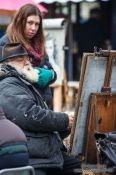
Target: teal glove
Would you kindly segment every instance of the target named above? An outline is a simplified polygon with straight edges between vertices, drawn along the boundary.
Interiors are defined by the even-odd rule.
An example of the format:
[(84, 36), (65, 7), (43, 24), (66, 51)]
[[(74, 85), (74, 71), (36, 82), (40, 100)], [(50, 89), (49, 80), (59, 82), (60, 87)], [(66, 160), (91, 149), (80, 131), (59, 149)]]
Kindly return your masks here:
[(53, 79), (53, 71), (52, 70), (48, 70), (43, 68), (37, 68), (35, 69), (39, 70), (39, 77), (37, 83), (38, 84), (40, 88), (44, 88), (44, 87), (48, 86), (49, 82)]

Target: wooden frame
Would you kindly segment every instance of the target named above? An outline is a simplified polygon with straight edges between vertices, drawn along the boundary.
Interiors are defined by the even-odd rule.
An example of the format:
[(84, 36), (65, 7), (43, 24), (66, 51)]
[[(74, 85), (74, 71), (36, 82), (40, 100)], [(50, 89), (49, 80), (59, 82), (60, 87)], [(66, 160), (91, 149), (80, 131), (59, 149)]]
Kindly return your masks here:
[[(83, 56), (81, 71), (79, 87), (78, 91), (78, 95), (75, 110), (75, 123), (72, 129), (71, 138), (71, 154), (76, 155), (80, 155), (85, 158), (86, 152), (87, 137), (88, 123), (88, 112), (89, 100), (91, 93), (103, 93), (116, 92), (116, 77), (115, 79), (116, 73), (116, 51), (103, 51), (101, 50), (100, 52), (90, 53), (84, 53)], [(105, 88), (104, 92), (101, 91)], [(104, 87), (105, 84), (108, 87)]]

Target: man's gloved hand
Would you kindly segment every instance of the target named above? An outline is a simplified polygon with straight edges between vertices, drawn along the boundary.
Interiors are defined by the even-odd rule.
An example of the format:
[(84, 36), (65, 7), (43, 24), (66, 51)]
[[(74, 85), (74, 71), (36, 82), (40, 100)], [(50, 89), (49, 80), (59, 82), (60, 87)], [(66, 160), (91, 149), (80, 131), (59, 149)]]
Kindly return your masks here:
[(53, 72), (52, 70), (48, 70), (44, 68), (40, 68), (36, 67), (36, 68), (39, 72), (38, 75), (39, 73), (39, 77), (37, 83), (38, 84), (40, 88), (42, 88), (46, 87), (53, 78), (54, 73)]

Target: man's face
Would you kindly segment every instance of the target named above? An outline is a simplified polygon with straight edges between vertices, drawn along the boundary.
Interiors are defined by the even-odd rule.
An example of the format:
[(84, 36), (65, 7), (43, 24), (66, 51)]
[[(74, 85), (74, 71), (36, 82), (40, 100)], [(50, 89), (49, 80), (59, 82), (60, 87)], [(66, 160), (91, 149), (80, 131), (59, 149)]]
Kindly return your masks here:
[(28, 56), (24, 56), (22, 57), (12, 58), (10, 61), (11, 65), (19, 68), (20, 69), (28, 69), (31, 65), (30, 60), (29, 62), (29, 57)]
[(25, 33), (26, 38), (30, 39), (34, 37), (36, 35), (39, 28), (40, 21), (40, 17), (35, 15), (34, 15), (27, 17), (26, 25), (24, 31), (24, 35)]
[(38, 73), (40, 73), (36, 70), (38, 69), (33, 68), (30, 62), (29, 57), (25, 56), (23, 57), (9, 59), (11, 60), (6, 64), (8, 64), (16, 69), (19, 74), (25, 79), (30, 82), (37, 82), (38, 78)]

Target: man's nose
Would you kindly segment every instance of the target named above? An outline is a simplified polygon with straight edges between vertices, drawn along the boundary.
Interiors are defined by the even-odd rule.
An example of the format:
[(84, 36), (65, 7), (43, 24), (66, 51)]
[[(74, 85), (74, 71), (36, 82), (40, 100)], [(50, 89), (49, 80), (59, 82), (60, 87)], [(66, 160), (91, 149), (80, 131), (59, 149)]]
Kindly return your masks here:
[(29, 59), (25, 58), (27, 59), (24, 59), (25, 64), (27, 65), (31, 64), (30, 63)]

